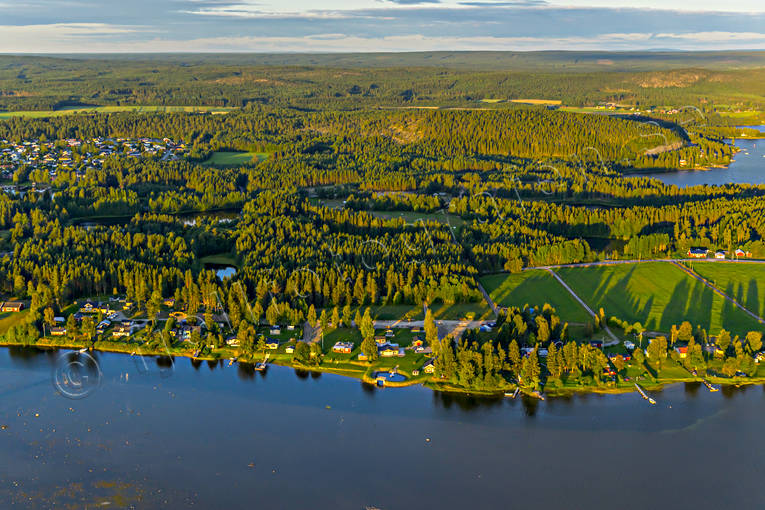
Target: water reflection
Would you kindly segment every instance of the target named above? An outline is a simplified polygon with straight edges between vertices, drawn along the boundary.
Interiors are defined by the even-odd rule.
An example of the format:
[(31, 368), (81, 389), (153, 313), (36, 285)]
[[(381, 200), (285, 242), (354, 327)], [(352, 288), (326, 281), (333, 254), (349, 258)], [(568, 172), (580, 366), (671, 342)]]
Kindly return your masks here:
[[(537, 508), (598, 508), (601, 500), (619, 500), (624, 508), (645, 509), (659, 497), (667, 508), (726, 508), (733, 504), (757, 508), (765, 459), (754, 445), (765, 417), (765, 394), (755, 388), (728, 386), (713, 394), (693, 383), (669, 386), (662, 392), (650, 391), (660, 401), (653, 407), (636, 395), (578, 394), (541, 400), (523, 397), (515, 399), (434, 392), (422, 386), (380, 389), (347, 377), (270, 365), (256, 385), (254, 365), (243, 362), (229, 368), (227, 360), (208, 363), (209, 370), (199, 370), (204, 360), (177, 363), (170, 379), (136, 377), (130, 356), (107, 353), (98, 354), (105, 377), (101, 389), (83, 400), (72, 401), (55, 396), (50, 385), (51, 351), (16, 349), (0, 351), (0, 424), (8, 426), (0, 432), (0, 509), (20, 493), (41, 495), (40, 503), (23, 507), (50, 508), (67, 501), (56, 492), (75, 483), (87, 488), (107, 480), (132, 485), (146, 497), (162, 501), (142, 502), (140, 508), (250, 508), (253, 494), (267, 508), (416, 508), (427, 497), (427, 506), (442, 509), (497, 508), (511, 493), (519, 505)], [(719, 484), (699, 484), (712, 464), (729, 457), (733, 451), (738, 461), (725, 469)], [(173, 359), (168, 357), (148, 363), (155, 370)], [(684, 477), (676, 478), (677, 459), (683, 459)], [(634, 491), (636, 478), (651, 491)], [(344, 480), (343, 486), (329, 485), (327, 480)], [(721, 484), (734, 485), (736, 490), (720, 490)], [(90, 508), (100, 507), (100, 500), (87, 502)], [(9, 480), (19, 480), (20, 487), (10, 487)]]
[(684, 390), (685, 395), (692, 398), (698, 395), (699, 391), (702, 387), (702, 382), (685, 382), (684, 385)]

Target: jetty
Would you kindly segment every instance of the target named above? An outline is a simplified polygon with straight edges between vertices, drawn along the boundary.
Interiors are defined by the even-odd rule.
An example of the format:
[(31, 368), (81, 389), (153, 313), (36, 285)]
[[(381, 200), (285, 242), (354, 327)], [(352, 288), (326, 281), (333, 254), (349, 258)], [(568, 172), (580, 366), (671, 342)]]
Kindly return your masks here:
[(702, 379), (702, 383), (708, 388), (710, 392), (715, 392), (719, 391), (719, 388), (714, 386), (706, 380), (704, 379)]
[(635, 386), (638, 392), (639, 392), (643, 399), (647, 400), (651, 405), (655, 405), (656, 401), (652, 398), (646, 394), (642, 387), (636, 383), (635, 382)]
[(512, 392), (506, 392), (504, 393), (505, 397), (509, 397), (515, 399), (518, 395), (520, 392), (520, 387), (518, 387)]
[(267, 362), (270, 353), (266, 353), (266, 354), (263, 361), (255, 363), (254, 368), (255, 370), (260, 371), (264, 371), (267, 367)]

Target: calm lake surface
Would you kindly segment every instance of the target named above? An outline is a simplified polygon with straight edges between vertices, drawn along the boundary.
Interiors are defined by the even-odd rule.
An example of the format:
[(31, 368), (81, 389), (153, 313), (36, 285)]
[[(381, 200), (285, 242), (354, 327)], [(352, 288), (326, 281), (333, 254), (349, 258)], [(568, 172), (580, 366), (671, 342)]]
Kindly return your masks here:
[(765, 470), (762, 437), (765, 409), (764, 387), (728, 388), (713, 394), (700, 385), (676, 385), (654, 394), (659, 404), (651, 407), (636, 394), (616, 396), (586, 396), (540, 402), (452, 398), (420, 387), (378, 390), (341, 376), (297, 374), (295, 370), (271, 366), (265, 375), (238, 366), (163, 359), (94, 353), (103, 375), (100, 387), (81, 401), (64, 398), (53, 387), (51, 376), (59, 353), (1, 348), (0, 361), (0, 508), (243, 508), (379, 509), (586, 508), (761, 508), (764, 500), (761, 475)]
[[(649, 175), (669, 185), (684, 187), (699, 185), (721, 185), (730, 183), (749, 184), (765, 184), (765, 139), (735, 139), (735, 145), (743, 150), (734, 155), (734, 160), (729, 167), (702, 171), (682, 171), (666, 173), (653, 174)], [(745, 126), (752, 128), (765, 132), (765, 126)]]

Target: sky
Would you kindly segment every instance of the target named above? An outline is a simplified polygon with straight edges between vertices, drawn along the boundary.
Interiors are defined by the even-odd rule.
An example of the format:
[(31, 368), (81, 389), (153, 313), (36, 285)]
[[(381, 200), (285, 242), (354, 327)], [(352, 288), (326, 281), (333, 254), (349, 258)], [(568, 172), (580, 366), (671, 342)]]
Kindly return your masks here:
[(189, 52), (360, 52), (460, 50), (630, 50), (669, 49), (684, 50), (765, 49), (765, 0), (551, 0), (27, 0), (0, 0), (0, 53)]

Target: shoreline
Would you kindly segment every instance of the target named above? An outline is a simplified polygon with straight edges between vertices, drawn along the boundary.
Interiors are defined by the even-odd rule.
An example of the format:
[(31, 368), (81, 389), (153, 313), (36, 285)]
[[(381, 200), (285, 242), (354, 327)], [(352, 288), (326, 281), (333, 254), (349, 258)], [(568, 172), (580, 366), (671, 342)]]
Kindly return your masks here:
[[(566, 397), (589, 394), (602, 395), (617, 395), (637, 392), (636, 383), (649, 391), (662, 391), (665, 386), (683, 383), (694, 383), (703, 384), (702, 377), (687, 376), (662, 379), (641, 379), (637, 381), (623, 381), (612, 386), (606, 385), (569, 385), (553, 383), (543, 388), (543, 397)], [(187, 358), (193, 361), (209, 361), (220, 362), (231, 359), (231, 357), (203, 355), (196, 357), (190, 352), (162, 352), (154, 350), (139, 352), (140, 345), (134, 350), (117, 348), (111, 345), (102, 345), (89, 348), (82, 342), (56, 342), (29, 345), (17, 343), (10, 343), (0, 338), (0, 348), (34, 348), (42, 351), (49, 350), (70, 350), (75, 352), (85, 348), (90, 352), (94, 351), (108, 353), (157, 357)], [(383, 387), (398, 388), (421, 386), (440, 393), (488, 398), (505, 398), (505, 394), (519, 387), (515, 384), (509, 383), (504, 387), (494, 390), (486, 390), (461, 387), (449, 382), (441, 382), (433, 376), (420, 375), (415, 377), (408, 376), (405, 381), (387, 381)], [(350, 368), (334, 367), (330, 364), (324, 365), (303, 365), (290, 363), (280, 359), (271, 359), (268, 364), (307, 372), (328, 373), (356, 379), (366, 384), (377, 386), (376, 379), (370, 375), (376, 371), (390, 371), (384, 367), (358, 365), (359, 370)], [(730, 379), (718, 376), (708, 375), (704, 379), (711, 384), (723, 387), (735, 387), (765, 385), (765, 377), (751, 377)], [(532, 389), (520, 387), (521, 395), (530, 398), (539, 398)], [(251, 365), (258, 363), (256, 359), (236, 360), (236, 362)]]

